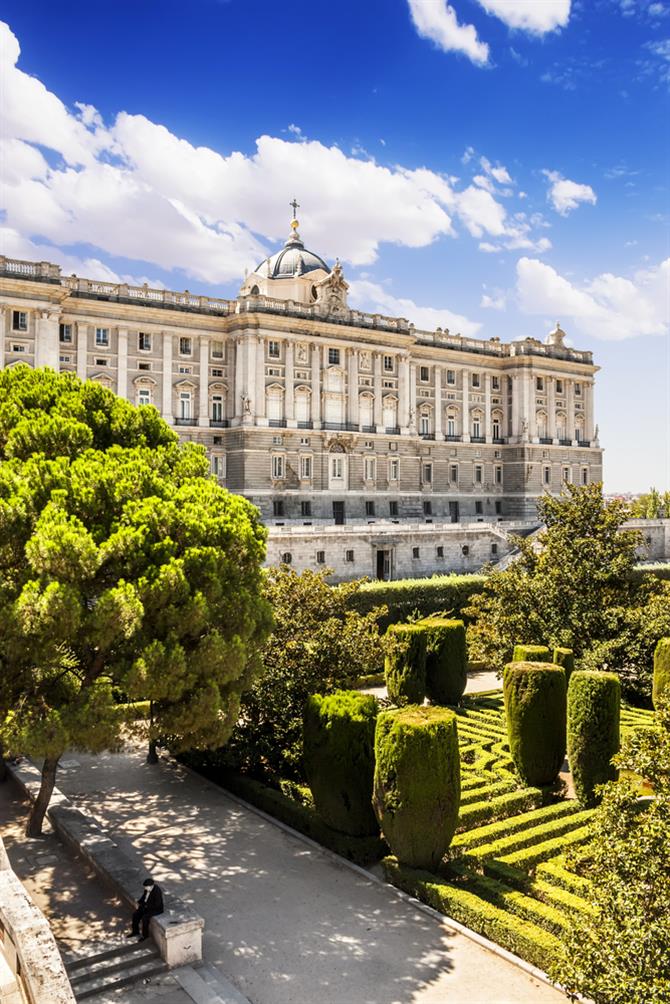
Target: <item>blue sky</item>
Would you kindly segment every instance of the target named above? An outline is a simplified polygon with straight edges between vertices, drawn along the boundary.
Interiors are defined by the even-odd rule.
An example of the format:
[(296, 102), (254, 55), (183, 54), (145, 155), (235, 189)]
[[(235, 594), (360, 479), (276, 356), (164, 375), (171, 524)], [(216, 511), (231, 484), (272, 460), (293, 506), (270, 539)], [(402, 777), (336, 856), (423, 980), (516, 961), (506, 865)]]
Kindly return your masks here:
[(314, 4), (206, 0), (52, 5), (4, 0), (0, 33), (0, 241), (3, 254), (56, 261), (81, 275), (141, 281), (225, 296), (235, 296), (244, 272), (284, 239), (292, 196), (298, 196), (302, 235), (309, 246), (329, 259), (342, 258), (355, 305), (482, 337), (543, 337), (558, 318), (576, 347), (591, 349), (600, 367), (596, 403), (609, 490), (670, 489), (670, 114), (670, 0), (383, 0)]

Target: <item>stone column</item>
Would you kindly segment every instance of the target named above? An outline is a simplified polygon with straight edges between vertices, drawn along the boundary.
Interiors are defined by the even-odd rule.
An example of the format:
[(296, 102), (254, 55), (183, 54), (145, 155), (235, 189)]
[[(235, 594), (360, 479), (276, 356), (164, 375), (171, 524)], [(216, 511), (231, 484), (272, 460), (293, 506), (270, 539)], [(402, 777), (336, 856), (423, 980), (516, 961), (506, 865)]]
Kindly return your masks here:
[(399, 396), (398, 413), (398, 421), (400, 428), (402, 434), (408, 434), (409, 430), (410, 393), (409, 372), (409, 359), (404, 355), (399, 361), (398, 396)]
[(162, 393), (162, 416), (167, 423), (174, 424), (172, 393), (173, 385), (173, 335), (169, 332), (163, 332), (162, 336), (163, 340), (163, 370)]
[(6, 331), (8, 323), (9, 311), (7, 307), (1, 304), (0, 305), (0, 369), (5, 369)]
[(511, 437), (518, 440), (520, 436), (520, 393), (519, 379), (518, 375), (510, 376), (512, 402), (511, 407)]
[(359, 358), (357, 349), (348, 350), (348, 369), (347, 392), (347, 422), (351, 425), (360, 428), (359, 415), (358, 380), (358, 374)]
[(209, 427), (209, 337), (201, 334), (200, 339), (199, 355), (198, 394), (198, 426), (203, 427)]
[(575, 431), (574, 384), (573, 379), (566, 381), (566, 425), (565, 436), (567, 440), (574, 441)]
[(440, 367), (437, 364), (434, 368), (435, 394), (434, 432), (436, 441), (443, 439), (442, 414), (442, 397), (441, 380), (442, 372)]
[(470, 375), (469, 371), (465, 369), (461, 371), (462, 379), (462, 437), (464, 442), (470, 442), (470, 420), (469, 385)]
[(316, 344), (312, 346), (311, 407), (311, 418), (315, 429), (321, 428), (321, 402), (320, 369), (320, 357), (319, 346)]
[(489, 443), (492, 441), (491, 428), (491, 377), (489, 373), (485, 373), (484, 376), (485, 389), (484, 418), (484, 434), (486, 442)]
[(548, 411), (547, 437), (555, 443), (556, 437), (556, 407), (555, 398), (556, 382), (554, 377), (547, 377), (548, 385), (547, 405)]
[(244, 344), (242, 338), (238, 337), (235, 343), (235, 367), (234, 372), (235, 384), (233, 422), (236, 425), (240, 425), (243, 412), (243, 405), (242, 398), (245, 393), (246, 380), (245, 367), (245, 357)]
[(374, 352), (374, 424), (378, 433), (382, 433), (386, 430), (383, 424), (383, 407), (382, 384), (382, 355), (378, 352)]
[(583, 392), (585, 396), (584, 403), (585, 412), (584, 425), (584, 439), (590, 443), (594, 438), (594, 382), (589, 382), (584, 384)]
[(254, 410), (257, 424), (264, 425), (268, 423), (265, 417), (265, 339), (259, 335), (257, 340), (256, 353), (256, 371), (255, 390), (256, 394)]
[(88, 338), (88, 324), (79, 322), (77, 324), (77, 358), (76, 365), (77, 376), (82, 380), (86, 380), (87, 376), (87, 360)]
[(409, 371), (409, 431), (410, 435), (417, 435), (417, 366), (410, 364)]
[(288, 427), (296, 427), (295, 415), (294, 390), (295, 385), (294, 370), (294, 345), (292, 341), (286, 342), (285, 369), (285, 416)]
[(529, 433), (529, 438), (531, 442), (537, 440), (537, 427), (535, 397), (535, 379), (533, 374), (529, 369), (524, 373), (525, 381), (525, 389), (526, 411)]
[(242, 424), (253, 424), (256, 404), (256, 363), (257, 341), (255, 334), (247, 334), (244, 343), (244, 386), (243, 393), (245, 397), (242, 408)]
[(35, 328), (35, 367), (49, 367), (55, 371), (59, 371), (59, 327), (60, 315), (58, 311), (42, 310), (37, 313)]
[(117, 332), (117, 395), (122, 398), (127, 398), (128, 394), (128, 330), (124, 328), (119, 328)]

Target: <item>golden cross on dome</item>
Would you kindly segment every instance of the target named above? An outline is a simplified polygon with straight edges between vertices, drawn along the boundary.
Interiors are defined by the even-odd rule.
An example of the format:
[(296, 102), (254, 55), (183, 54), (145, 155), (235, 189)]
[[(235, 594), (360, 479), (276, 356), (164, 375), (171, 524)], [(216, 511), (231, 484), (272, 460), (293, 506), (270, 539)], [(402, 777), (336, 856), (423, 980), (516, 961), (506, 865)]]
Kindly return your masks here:
[(297, 209), (300, 205), (295, 198), (288, 204), (293, 208), (293, 218), (291, 222), (291, 227), (295, 233), (296, 232), (299, 224), (296, 215)]

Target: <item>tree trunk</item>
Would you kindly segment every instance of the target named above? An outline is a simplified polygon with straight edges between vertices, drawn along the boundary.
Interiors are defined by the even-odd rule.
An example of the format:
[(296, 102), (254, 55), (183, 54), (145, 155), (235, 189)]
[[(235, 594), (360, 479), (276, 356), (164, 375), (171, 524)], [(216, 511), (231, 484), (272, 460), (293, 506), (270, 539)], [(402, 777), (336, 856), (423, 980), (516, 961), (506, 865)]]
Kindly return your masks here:
[(157, 753), (156, 744), (156, 740), (150, 740), (149, 743), (147, 756), (146, 761), (149, 764), (155, 764), (159, 762)]
[(31, 809), (28, 819), (25, 833), (27, 837), (36, 837), (41, 836), (44, 817), (55, 785), (56, 774), (60, 756), (46, 757), (42, 768), (41, 785), (36, 799)]

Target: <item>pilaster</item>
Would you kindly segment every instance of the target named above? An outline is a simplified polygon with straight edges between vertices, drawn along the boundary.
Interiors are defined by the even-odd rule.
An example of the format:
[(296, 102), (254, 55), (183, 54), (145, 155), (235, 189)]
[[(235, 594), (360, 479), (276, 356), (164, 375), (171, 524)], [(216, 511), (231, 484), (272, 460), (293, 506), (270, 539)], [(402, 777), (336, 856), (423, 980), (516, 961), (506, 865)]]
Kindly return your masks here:
[(265, 387), (265, 339), (260, 335), (257, 340), (256, 351), (255, 407), (256, 423), (262, 425), (268, 424), (265, 415), (266, 396)]
[(547, 436), (553, 443), (556, 439), (556, 406), (555, 399), (556, 383), (555, 378), (552, 376), (547, 378), (548, 384), (547, 401), (548, 399), (548, 415)]
[(492, 439), (491, 430), (491, 377), (489, 373), (484, 373), (484, 380), (485, 399), (484, 408), (484, 434), (486, 442), (490, 443)]
[(442, 413), (442, 398), (441, 381), (442, 373), (440, 365), (434, 366), (434, 389), (435, 393), (434, 428), (435, 440), (443, 440)]
[(77, 355), (76, 366), (77, 376), (82, 380), (86, 380), (87, 376), (87, 362), (88, 340), (88, 327), (87, 323), (77, 322)]
[(55, 371), (59, 371), (59, 325), (60, 315), (58, 311), (42, 310), (37, 313), (35, 328), (35, 367), (49, 367)]
[(409, 431), (410, 435), (416, 435), (417, 431), (417, 369), (415, 365), (410, 364), (409, 371)]
[(359, 426), (358, 374), (358, 351), (351, 349), (348, 353), (347, 407), (347, 422), (352, 425)]
[(319, 346), (316, 344), (312, 346), (311, 405), (311, 414), (313, 426), (316, 429), (321, 427), (321, 400), (320, 357)]
[(462, 436), (463, 442), (470, 442), (471, 437), (470, 432), (470, 397), (469, 393), (470, 387), (470, 372), (464, 368), (461, 372), (462, 382)]
[(566, 383), (566, 438), (574, 443), (575, 430), (574, 381), (569, 379)]
[(117, 395), (122, 398), (126, 399), (128, 392), (127, 384), (128, 380), (128, 330), (125, 328), (118, 328), (117, 333)]
[(203, 427), (209, 427), (209, 413), (208, 409), (209, 403), (209, 337), (201, 335), (200, 339), (199, 354), (198, 397), (198, 426)]
[(398, 394), (399, 398), (398, 413), (398, 421), (402, 434), (408, 434), (409, 430), (410, 394), (409, 371), (409, 361), (407, 357), (403, 356), (399, 361)]
[(173, 425), (173, 404), (172, 399), (173, 377), (173, 337), (171, 333), (167, 332), (162, 332), (163, 348), (163, 374), (162, 397), (162, 416), (166, 422)]
[(294, 346), (292, 341), (286, 342), (285, 367), (285, 393), (284, 397), (285, 409), (285, 416), (288, 427), (295, 427), (295, 400), (294, 389), (295, 385), (294, 370)]
[(374, 352), (374, 413), (373, 418), (377, 433), (384, 433), (383, 418), (382, 373), (382, 354), (378, 352)]

